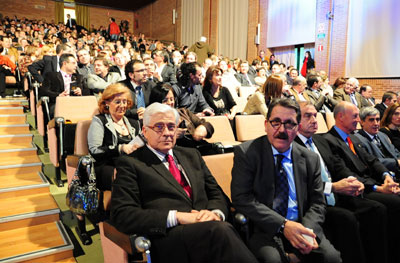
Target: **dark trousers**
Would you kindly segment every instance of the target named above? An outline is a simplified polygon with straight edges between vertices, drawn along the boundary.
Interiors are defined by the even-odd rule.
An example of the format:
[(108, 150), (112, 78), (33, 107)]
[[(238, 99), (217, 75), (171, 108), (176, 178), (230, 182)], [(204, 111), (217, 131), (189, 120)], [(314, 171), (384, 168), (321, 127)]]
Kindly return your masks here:
[(166, 237), (152, 238), (151, 254), (153, 262), (158, 263), (163, 262), (168, 263), (172, 262), (177, 263), (231, 263), (235, 262), (240, 263), (257, 263), (257, 260), (242, 241), (230, 223), (212, 221), (206, 222), (183, 225), (179, 225), (168, 230)]
[[(386, 227), (387, 225), (388, 242), (387, 246), (388, 250), (388, 255), (389, 257), (388, 262), (392, 263), (399, 262), (398, 250), (400, 247), (400, 229), (399, 225), (400, 219), (400, 196), (390, 194), (386, 194), (375, 192), (371, 192), (363, 195), (366, 198), (377, 201), (385, 206), (387, 210), (387, 222)], [(374, 224), (376, 227), (377, 223)]]
[(6, 93), (6, 76), (11, 76), (13, 75), (10, 70), (5, 69), (4, 67), (0, 66), (0, 96), (5, 97)]
[(337, 195), (336, 203), (336, 207), (327, 207), (327, 212), (324, 227), (325, 232), (328, 238), (337, 249), (341, 252), (342, 258), (344, 263), (349, 262), (366, 262), (370, 263), (377, 262), (387, 262), (387, 238), (386, 225), (387, 215), (386, 207), (380, 203), (375, 201), (363, 198)]

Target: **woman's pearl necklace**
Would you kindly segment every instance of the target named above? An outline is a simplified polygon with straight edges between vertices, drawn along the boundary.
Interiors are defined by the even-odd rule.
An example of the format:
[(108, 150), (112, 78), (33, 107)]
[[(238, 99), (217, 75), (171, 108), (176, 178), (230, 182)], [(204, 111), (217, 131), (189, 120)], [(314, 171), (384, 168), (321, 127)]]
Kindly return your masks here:
[(120, 128), (121, 126), (121, 130), (123, 131), (127, 130), (126, 129), (124, 122), (122, 120), (122, 124), (120, 124), (116, 122), (113, 123), (117, 124)]

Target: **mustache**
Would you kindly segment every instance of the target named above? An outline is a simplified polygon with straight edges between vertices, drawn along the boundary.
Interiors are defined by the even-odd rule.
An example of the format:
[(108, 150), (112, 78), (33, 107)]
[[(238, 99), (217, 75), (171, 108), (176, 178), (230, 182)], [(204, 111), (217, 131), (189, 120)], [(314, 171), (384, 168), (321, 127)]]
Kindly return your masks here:
[(288, 137), (287, 133), (281, 132), (276, 136), (275, 137), (275, 138), (282, 139), (288, 139)]

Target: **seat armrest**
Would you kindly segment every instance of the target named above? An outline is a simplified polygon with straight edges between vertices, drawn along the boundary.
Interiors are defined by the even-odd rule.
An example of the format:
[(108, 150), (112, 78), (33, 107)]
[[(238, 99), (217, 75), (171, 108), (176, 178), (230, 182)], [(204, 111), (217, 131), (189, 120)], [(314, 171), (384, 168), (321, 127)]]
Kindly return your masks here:
[(150, 242), (151, 241), (146, 238), (142, 236), (134, 235), (128, 235), (123, 233), (119, 231), (113, 226), (111, 225), (109, 221), (104, 221), (103, 223), (104, 231), (104, 235), (109, 239), (119, 246), (125, 251), (129, 254), (132, 255), (138, 252), (144, 252), (149, 249), (151, 244)]

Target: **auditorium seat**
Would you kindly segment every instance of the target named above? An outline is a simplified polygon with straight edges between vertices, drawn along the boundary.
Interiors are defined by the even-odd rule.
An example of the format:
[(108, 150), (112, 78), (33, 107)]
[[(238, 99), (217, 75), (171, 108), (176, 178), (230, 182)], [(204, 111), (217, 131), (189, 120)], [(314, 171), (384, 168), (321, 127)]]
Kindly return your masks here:
[(328, 128), (324, 118), (322, 114), (323, 113), (318, 112), (317, 115), (316, 119), (317, 119), (318, 126), (318, 130), (315, 132), (318, 134), (324, 133), (328, 132)]
[(335, 121), (334, 117), (333, 112), (327, 112), (325, 118), (326, 116), (326, 122), (328, 130), (329, 130), (335, 125)]
[(237, 105), (237, 112), (239, 113), (243, 112), (244, 109), (246, 105), (248, 100), (247, 99), (246, 97), (239, 97), (235, 99), (235, 101)]
[(203, 157), (204, 160), (211, 173), (214, 177), (226, 195), (231, 199), (231, 192), (230, 188), (231, 180), (231, 172), (233, 165), (233, 161), (234, 153), (225, 153), (227, 154), (208, 155)]
[(265, 122), (265, 118), (263, 115), (259, 114), (257, 115), (238, 115), (235, 117), (236, 129), (237, 140), (241, 142), (251, 140), (266, 134), (264, 123)]
[(240, 144), (240, 142), (236, 141), (235, 138), (231, 125), (228, 118), (225, 116), (210, 116), (206, 117), (201, 117), (212, 124), (214, 128), (214, 133), (212, 137), (206, 140), (211, 143), (220, 142), (225, 146), (234, 145)]

